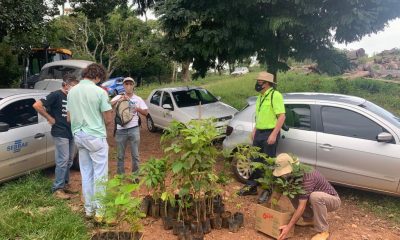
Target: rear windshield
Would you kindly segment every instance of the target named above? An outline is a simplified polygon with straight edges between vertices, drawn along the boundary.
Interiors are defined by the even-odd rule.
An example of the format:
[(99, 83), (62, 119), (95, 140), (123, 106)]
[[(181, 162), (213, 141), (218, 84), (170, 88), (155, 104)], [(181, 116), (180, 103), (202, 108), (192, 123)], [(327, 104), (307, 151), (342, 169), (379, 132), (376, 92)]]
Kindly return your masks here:
[(79, 80), (81, 80), (82, 68), (73, 67), (69, 66), (58, 65), (56, 66), (52, 66), (42, 70), (40, 73), (39, 78), (39, 82), (40, 80), (49, 79), (63, 79), (63, 76), (68, 73), (72, 74), (73, 75)]
[(366, 101), (360, 106), (367, 109), (376, 114), (380, 116), (397, 127), (400, 128), (400, 118), (392, 113), (373, 103), (368, 101)]
[(112, 85), (114, 81), (114, 80), (110, 81), (107, 81), (103, 83), (102, 84), (103, 87), (107, 87)]
[(201, 101), (201, 104), (206, 104), (213, 103), (218, 101), (212, 94), (205, 89), (189, 89), (191, 90), (177, 91), (172, 93), (173, 96), (178, 107), (187, 107), (199, 105)]

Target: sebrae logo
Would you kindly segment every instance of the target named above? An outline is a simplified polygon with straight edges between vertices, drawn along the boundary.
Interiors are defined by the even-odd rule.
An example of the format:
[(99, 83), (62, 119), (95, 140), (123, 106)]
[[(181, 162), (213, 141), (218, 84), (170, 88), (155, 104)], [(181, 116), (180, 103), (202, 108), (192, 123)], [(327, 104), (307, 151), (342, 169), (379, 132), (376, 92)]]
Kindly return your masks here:
[(13, 153), (20, 152), (22, 148), (23, 148), (28, 146), (28, 142), (22, 142), (22, 140), (16, 140), (13, 145), (11, 145), (7, 146), (7, 151), (12, 151)]

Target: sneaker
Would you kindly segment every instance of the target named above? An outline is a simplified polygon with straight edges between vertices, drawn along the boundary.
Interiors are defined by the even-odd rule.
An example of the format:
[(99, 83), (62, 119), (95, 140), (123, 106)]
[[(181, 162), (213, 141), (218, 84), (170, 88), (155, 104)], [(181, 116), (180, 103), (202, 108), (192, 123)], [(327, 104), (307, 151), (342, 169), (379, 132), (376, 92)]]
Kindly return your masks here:
[(245, 185), (245, 186), (241, 188), (237, 194), (237, 195), (241, 196), (252, 195), (257, 195), (257, 186), (253, 186)]
[(315, 235), (310, 239), (312, 240), (327, 240), (329, 237), (329, 232), (327, 231), (323, 232), (322, 232)]
[(68, 200), (72, 197), (71, 196), (67, 194), (62, 190), (64, 189), (60, 189), (56, 190), (53, 194), (53, 196), (59, 199)]
[(295, 225), (300, 226), (314, 226), (314, 224), (313, 220), (309, 221), (311, 220), (304, 220), (304, 218), (300, 218), (296, 223)]
[(69, 184), (65, 184), (65, 185), (64, 189), (63, 189), (65, 193), (72, 194), (76, 194), (80, 192), (77, 190), (72, 189), (71, 185)]
[(95, 222), (100, 224), (103, 223), (104, 218), (102, 218), (104, 217), (100, 215), (96, 215), (95, 214), (94, 219)]

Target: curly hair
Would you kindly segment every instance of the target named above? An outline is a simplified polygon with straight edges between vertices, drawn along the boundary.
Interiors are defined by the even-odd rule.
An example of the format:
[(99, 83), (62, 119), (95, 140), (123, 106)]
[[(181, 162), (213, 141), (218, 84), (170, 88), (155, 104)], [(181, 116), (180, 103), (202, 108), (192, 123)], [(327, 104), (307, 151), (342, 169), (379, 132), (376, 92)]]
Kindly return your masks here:
[(95, 63), (93, 63), (86, 67), (82, 72), (82, 78), (84, 78), (92, 80), (96, 79), (98, 77), (100, 80), (102, 82), (106, 80), (107, 74), (106, 70), (103, 65)]

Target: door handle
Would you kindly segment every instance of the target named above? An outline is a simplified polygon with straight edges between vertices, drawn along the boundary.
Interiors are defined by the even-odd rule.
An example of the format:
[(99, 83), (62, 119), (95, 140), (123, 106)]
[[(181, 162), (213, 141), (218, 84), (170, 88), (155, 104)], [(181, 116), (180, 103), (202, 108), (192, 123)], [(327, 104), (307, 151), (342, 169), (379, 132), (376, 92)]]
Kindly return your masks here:
[(35, 134), (34, 138), (37, 139), (45, 137), (45, 134), (41, 133), (36, 133), (38, 134)]
[(328, 144), (323, 144), (318, 147), (329, 150), (333, 149), (332, 145)]

